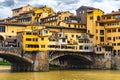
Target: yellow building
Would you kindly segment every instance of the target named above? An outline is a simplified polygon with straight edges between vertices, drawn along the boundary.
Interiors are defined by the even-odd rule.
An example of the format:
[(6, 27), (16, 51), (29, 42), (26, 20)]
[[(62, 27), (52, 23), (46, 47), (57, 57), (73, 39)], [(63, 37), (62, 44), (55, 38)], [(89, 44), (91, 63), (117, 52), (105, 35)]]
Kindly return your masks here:
[(105, 14), (104, 13), (104, 12), (99, 9), (96, 9), (92, 10), (88, 10), (87, 13), (87, 33), (93, 34), (94, 36), (94, 41), (93, 39), (94, 45), (103, 44), (104, 46), (104, 44), (106, 45), (113, 46), (113, 52), (115, 56), (116, 54), (119, 55), (120, 53), (120, 38), (119, 34), (120, 30), (119, 24), (120, 26), (120, 19), (119, 21), (120, 17), (120, 10), (116, 11), (112, 11), (111, 13)]
[[(81, 29), (78, 29), (74, 30), (69, 28), (65, 28), (63, 27), (62, 29), (57, 27), (51, 28), (43, 26), (28, 26), (26, 29), (22, 30), (20, 30), (18, 31), (17, 40), (18, 47), (20, 47), (25, 51), (44, 51), (48, 50), (50, 51), (57, 50), (68, 51), (72, 51), (89, 52), (93, 52), (93, 47), (92, 40), (91, 42), (87, 36), (87, 34), (85, 34), (85, 30)], [(33, 28), (34, 27), (36, 28)]]
[(48, 15), (52, 15), (55, 14), (53, 10), (50, 8), (46, 7), (42, 7), (40, 8), (34, 8), (31, 10), (23, 13), (18, 16), (16, 20), (17, 20), (18, 23), (29, 24), (40, 24), (41, 20), (39, 19), (47, 17)]
[(102, 27), (104, 30), (104, 44), (107, 44), (113, 46), (114, 51), (113, 52), (115, 56), (116, 54), (119, 55), (120, 53), (120, 35), (119, 37), (120, 30), (120, 26), (119, 28), (120, 23), (119, 18), (120, 20), (120, 10), (116, 11), (112, 11), (112, 12), (101, 16), (99, 21), (98, 19), (97, 22), (97, 26), (95, 27)]
[(13, 18), (15, 16), (17, 16), (28, 11), (32, 10), (34, 8), (30, 5), (26, 5), (28, 6), (19, 7), (19, 8), (12, 9), (12, 14)]
[(42, 25), (56, 27), (57, 26), (58, 27), (63, 26), (61, 27), (75, 28), (82, 28), (86, 29), (86, 25), (85, 24), (81, 24), (80, 22), (80, 18), (76, 16), (75, 16), (71, 13), (67, 11), (65, 12), (58, 12), (57, 14), (46, 17), (41, 19), (41, 23)]
[[(20, 24), (6, 23), (0, 23), (0, 43), (2, 43), (6, 45), (10, 44), (15, 43), (16, 39), (16, 37), (17, 33), (16, 33), (18, 29), (25, 29), (26, 27), (26, 25)], [(14, 42), (14, 40), (15, 40), (15, 41)]]
[(98, 20), (99, 21), (101, 16), (105, 13), (101, 10), (99, 9), (95, 9), (93, 10), (88, 10), (87, 13), (87, 33), (93, 34), (94, 36), (93, 41), (94, 39), (94, 44), (97, 44), (104, 43), (104, 36), (105, 38), (104, 33), (104, 27), (97, 27), (97, 25), (96, 21)]

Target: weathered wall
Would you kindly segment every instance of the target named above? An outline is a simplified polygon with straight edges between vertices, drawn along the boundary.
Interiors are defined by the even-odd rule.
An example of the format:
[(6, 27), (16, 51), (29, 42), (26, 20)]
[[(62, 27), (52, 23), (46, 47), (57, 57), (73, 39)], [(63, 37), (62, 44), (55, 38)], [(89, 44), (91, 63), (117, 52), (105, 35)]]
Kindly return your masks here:
[(120, 70), (120, 56), (116, 55), (117, 56), (112, 56), (112, 64), (111, 62), (112, 69), (115, 69)]
[(46, 51), (41, 51), (43, 52), (39, 51), (36, 55), (36, 58), (34, 64), (34, 71), (49, 71), (49, 65), (48, 52)]

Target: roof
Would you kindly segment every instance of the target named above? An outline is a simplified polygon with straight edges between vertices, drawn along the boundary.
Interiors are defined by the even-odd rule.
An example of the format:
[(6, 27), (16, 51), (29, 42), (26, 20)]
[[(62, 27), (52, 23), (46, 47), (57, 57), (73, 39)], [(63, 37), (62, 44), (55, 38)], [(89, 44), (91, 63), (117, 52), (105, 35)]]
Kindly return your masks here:
[(75, 11), (82, 9), (82, 8), (92, 10), (96, 9), (96, 8), (88, 6), (81, 6)]
[(13, 10), (22, 9), (23, 7), (32, 6), (28, 4), (28, 5), (21, 7), (13, 9), (12, 8), (12, 12)]
[(19, 26), (23, 26), (23, 27), (28, 25), (17, 23), (5, 22), (0, 22), (0, 25), (6, 25)]
[(116, 15), (120, 14), (120, 11), (113, 11), (110, 13), (106, 13), (108, 14), (102, 15), (105, 16)]

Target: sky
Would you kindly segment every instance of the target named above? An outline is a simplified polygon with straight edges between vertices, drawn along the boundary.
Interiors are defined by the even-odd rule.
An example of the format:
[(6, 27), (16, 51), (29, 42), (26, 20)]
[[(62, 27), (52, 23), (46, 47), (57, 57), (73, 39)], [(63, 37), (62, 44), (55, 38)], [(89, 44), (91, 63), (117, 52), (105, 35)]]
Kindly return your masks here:
[(29, 4), (36, 7), (40, 7), (46, 5), (48, 7), (49, 7), (53, 8), (55, 12), (62, 11), (69, 11), (75, 14), (75, 10), (81, 6), (89, 6), (101, 9), (102, 10), (106, 13), (109, 13), (114, 10), (115, 11), (119, 9), (120, 7), (120, 0), (0, 0), (0, 19), (3, 18), (11, 17), (12, 15), (12, 11), (11, 11), (12, 9), (17, 8), (28, 5)]

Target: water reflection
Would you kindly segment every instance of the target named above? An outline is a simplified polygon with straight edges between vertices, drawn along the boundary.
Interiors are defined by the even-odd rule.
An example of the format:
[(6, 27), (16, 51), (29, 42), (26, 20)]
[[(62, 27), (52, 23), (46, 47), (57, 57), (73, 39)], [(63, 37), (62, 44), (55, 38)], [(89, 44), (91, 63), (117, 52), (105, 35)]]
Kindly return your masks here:
[(63, 70), (61, 71), (57, 70), (53, 70), (49, 72), (10, 72), (10, 67), (6, 66), (8, 67), (4, 66), (0, 66), (0, 80), (120, 80), (120, 71), (118, 70), (119, 71), (104, 70)]

